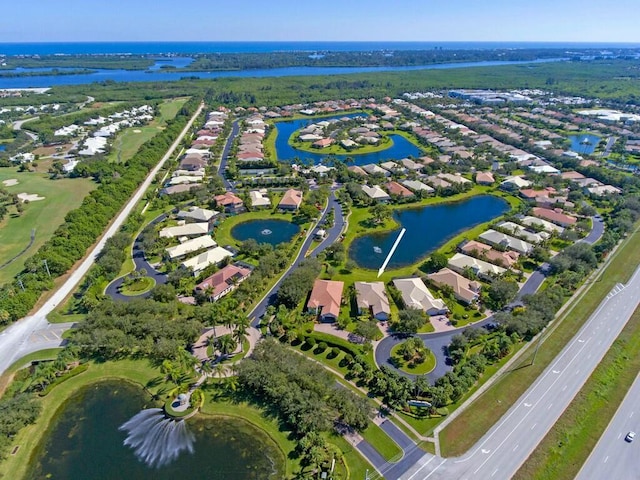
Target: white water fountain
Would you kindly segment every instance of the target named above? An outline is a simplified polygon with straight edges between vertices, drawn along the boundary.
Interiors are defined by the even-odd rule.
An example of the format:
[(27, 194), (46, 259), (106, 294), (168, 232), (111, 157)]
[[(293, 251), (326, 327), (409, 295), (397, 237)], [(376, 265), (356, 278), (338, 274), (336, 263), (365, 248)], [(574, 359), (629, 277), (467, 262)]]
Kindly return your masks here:
[(128, 435), (123, 444), (132, 448), (137, 458), (151, 467), (161, 467), (175, 461), (184, 450), (193, 453), (194, 449), (195, 437), (188, 429), (185, 421), (177, 421), (166, 416), (161, 408), (143, 409), (120, 427), (120, 431), (125, 431)]
[(272, 230), (268, 229), (263, 229), (260, 233), (265, 236), (267, 235), (271, 235), (272, 234)]

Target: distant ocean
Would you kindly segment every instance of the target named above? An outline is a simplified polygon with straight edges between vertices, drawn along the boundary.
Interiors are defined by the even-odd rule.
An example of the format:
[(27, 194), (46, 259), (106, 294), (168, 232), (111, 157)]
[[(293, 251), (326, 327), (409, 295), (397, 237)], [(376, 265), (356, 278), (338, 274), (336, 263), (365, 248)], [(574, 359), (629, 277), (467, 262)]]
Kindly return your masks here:
[(44, 55), (67, 54), (158, 54), (233, 53), (262, 53), (284, 51), (303, 51), (307, 52), (326, 51), (367, 51), (390, 50), (430, 50), (435, 48), (448, 50), (489, 49), (591, 49), (640, 48), (640, 43), (578, 43), (556, 42), (320, 42), (308, 42), (97, 42), (75, 43), (0, 43), (0, 55)]

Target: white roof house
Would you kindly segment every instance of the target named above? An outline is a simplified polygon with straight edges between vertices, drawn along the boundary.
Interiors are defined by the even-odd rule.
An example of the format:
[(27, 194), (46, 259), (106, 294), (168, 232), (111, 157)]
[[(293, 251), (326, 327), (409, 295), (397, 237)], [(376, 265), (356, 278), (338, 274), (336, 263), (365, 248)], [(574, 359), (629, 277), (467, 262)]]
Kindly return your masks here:
[(162, 238), (170, 238), (186, 236), (186, 237), (195, 236), (200, 236), (208, 234), (209, 230), (209, 223), (190, 223), (188, 224), (170, 227), (166, 227), (159, 231), (159, 236)]
[(435, 298), (420, 278), (414, 277), (413, 278), (397, 279), (393, 281), (394, 286), (399, 290), (404, 303), (407, 308), (416, 308), (430, 315), (438, 315), (447, 313), (448, 309), (443, 300)]
[(612, 195), (610, 194), (616, 195), (621, 193), (620, 189), (610, 185), (603, 185), (587, 188), (588, 192), (593, 195), (599, 196)]
[(195, 206), (191, 206), (188, 210), (184, 211), (178, 211), (177, 217), (181, 219), (187, 219), (196, 221), (201, 222), (207, 222), (219, 214), (219, 212), (212, 210), (202, 208)]
[(453, 184), (460, 184), (471, 183), (471, 181), (458, 174), (439, 173), (437, 176), (440, 178), (445, 180)]
[(386, 201), (390, 200), (390, 197), (383, 189), (376, 185), (372, 186), (362, 185), (362, 190), (371, 198), (377, 201)]
[(525, 188), (531, 186), (531, 182), (527, 181), (527, 180), (520, 176), (513, 176), (505, 179), (500, 185), (505, 188), (510, 188), (520, 190), (518, 189)]
[(425, 191), (432, 194), (435, 190), (430, 186), (420, 181), (416, 180), (405, 180), (400, 183), (406, 187), (414, 191), (414, 192), (421, 191)]
[(550, 234), (547, 232), (534, 233), (528, 231), (522, 226), (512, 222), (505, 221), (497, 224), (498, 227), (507, 231), (518, 237), (523, 239), (528, 242), (537, 244), (541, 243), (550, 237)]
[(253, 207), (267, 207), (271, 206), (271, 201), (267, 194), (266, 190), (259, 191), (253, 191), (249, 192), (250, 201)]
[(178, 258), (193, 252), (207, 248), (217, 247), (217, 243), (208, 235), (203, 235), (203, 236), (188, 240), (176, 246), (167, 248), (166, 251), (170, 259)]
[(553, 175), (557, 175), (560, 174), (560, 171), (554, 167), (550, 165), (542, 165), (538, 166), (532, 166), (528, 168), (536, 173), (541, 173)]
[(461, 253), (457, 253), (449, 260), (448, 265), (450, 269), (459, 273), (463, 273), (466, 268), (469, 268), (477, 274), (480, 278), (490, 279), (494, 276), (498, 276), (505, 273), (506, 269), (479, 259)]
[(522, 254), (529, 254), (534, 248), (532, 244), (508, 235), (495, 231), (497, 230), (490, 229), (479, 236), (480, 239), (492, 245), (499, 245), (503, 247), (508, 248)]
[(185, 268), (189, 268), (193, 269), (194, 275), (198, 275), (202, 271), (211, 265), (217, 264), (221, 262), (226, 258), (234, 256), (231, 252), (221, 247), (218, 246), (214, 248), (189, 259), (183, 262), (182, 264)]
[(199, 176), (190, 176), (182, 175), (180, 176), (172, 177), (169, 182), (170, 185), (174, 185), (194, 183), (198, 183), (202, 181), (203, 177)]
[(366, 164), (368, 165), (363, 165), (361, 168), (366, 172), (369, 174), (373, 174), (380, 173), (384, 175), (385, 176), (389, 176), (392, 174), (387, 170), (386, 170), (375, 164)]
[(562, 233), (564, 230), (564, 228), (560, 226), (546, 220), (531, 216), (526, 216), (519, 220), (523, 225), (532, 226), (537, 226), (543, 229), (548, 232), (553, 232)]

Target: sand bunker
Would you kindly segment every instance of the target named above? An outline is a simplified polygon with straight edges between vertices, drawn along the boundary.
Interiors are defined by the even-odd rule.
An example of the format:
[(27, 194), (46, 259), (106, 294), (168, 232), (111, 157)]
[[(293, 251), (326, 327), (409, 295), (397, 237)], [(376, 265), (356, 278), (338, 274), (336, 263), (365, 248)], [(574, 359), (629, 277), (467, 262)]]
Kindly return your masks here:
[(142, 131), (138, 129), (133, 130), (134, 133), (141, 133)]
[(20, 182), (16, 179), (7, 179), (2, 182), (4, 186), (12, 186), (20, 184), (18, 183)]
[(17, 195), (18, 199), (19, 199), (24, 202), (27, 201), (31, 202), (36, 201), (44, 200), (45, 198), (46, 197), (42, 197), (37, 194), (36, 194), (21, 193)]

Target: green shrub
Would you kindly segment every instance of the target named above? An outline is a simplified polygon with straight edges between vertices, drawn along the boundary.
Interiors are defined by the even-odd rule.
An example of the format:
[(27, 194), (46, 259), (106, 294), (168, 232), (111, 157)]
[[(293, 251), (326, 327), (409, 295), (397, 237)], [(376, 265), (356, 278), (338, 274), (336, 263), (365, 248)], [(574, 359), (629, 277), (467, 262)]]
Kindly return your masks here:
[(313, 337), (309, 337), (306, 339), (306, 343), (311, 347), (314, 347), (316, 344), (316, 342), (314, 338)]
[(317, 349), (318, 353), (321, 353), (325, 351), (328, 347), (327, 343), (325, 342), (320, 342), (318, 345)]

